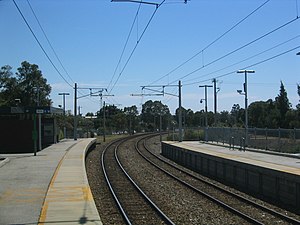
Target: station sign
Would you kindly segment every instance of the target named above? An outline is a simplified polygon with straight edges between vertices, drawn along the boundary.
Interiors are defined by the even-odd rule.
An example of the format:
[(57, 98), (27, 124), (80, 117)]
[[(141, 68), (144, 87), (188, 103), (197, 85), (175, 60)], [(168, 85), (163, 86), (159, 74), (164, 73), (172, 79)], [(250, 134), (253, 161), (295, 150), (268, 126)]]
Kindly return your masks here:
[(43, 114), (44, 112), (44, 110), (42, 109), (36, 109), (36, 113), (39, 114)]
[(17, 106), (19, 107), (0, 107), (0, 115), (13, 114), (63, 114), (63, 110), (62, 109), (49, 106), (45, 106), (31, 107)]

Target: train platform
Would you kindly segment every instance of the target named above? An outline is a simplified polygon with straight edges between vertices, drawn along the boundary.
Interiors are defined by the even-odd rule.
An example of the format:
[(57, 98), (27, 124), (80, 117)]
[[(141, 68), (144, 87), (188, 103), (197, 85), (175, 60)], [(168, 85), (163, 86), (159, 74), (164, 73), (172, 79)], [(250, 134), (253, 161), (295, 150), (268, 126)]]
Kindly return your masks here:
[(0, 158), (6, 158), (0, 161), (0, 225), (37, 224), (102, 224), (91, 193), (86, 175), (85, 164), (85, 155), (88, 148), (97, 140), (90, 138), (86, 139), (80, 139), (76, 141), (67, 139), (42, 150), (35, 156), (32, 154), (1, 154)]
[(300, 175), (300, 158), (295, 155), (290, 154), (282, 154), (274, 152), (273, 155), (271, 151), (257, 150), (253, 149), (248, 151), (240, 150), (238, 148), (232, 149), (219, 145), (202, 143), (197, 141), (193, 141), (189, 142), (175, 142), (171, 144), (185, 149), (189, 149), (193, 151), (200, 152), (205, 154), (227, 159), (247, 164), (249, 164), (270, 169), (293, 174), (296, 175)]
[(269, 151), (257, 150), (253, 151), (228, 148), (228, 147), (194, 141), (176, 142), (166, 141), (162, 143), (162, 155), (184, 166), (204, 175), (217, 180), (241, 191), (297, 213), (300, 214), (300, 158), (294, 155), (280, 154), (273, 154)]

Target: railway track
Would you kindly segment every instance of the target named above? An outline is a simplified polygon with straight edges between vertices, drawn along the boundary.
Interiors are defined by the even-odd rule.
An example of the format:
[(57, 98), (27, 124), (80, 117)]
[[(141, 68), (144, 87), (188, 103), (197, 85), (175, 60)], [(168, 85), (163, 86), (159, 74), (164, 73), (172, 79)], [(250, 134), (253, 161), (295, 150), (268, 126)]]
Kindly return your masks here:
[(103, 151), (101, 159), (103, 172), (107, 183), (117, 205), (124, 219), (123, 223), (130, 224), (174, 224), (164, 213), (161, 209), (158, 208), (155, 204), (141, 189), (133, 180), (128, 174), (122, 166), (118, 157), (118, 150), (122, 144), (133, 137), (129, 137), (124, 139), (115, 141), (109, 144)]
[(224, 188), (220, 187), (215, 184), (208, 181), (202, 178), (184, 170), (170, 162), (159, 156), (153, 153), (146, 144), (146, 139), (150, 137), (144, 137), (137, 141), (135, 147), (138, 153), (151, 164), (179, 182), (184, 185), (196, 192), (204, 196), (219, 205), (225, 208), (235, 214), (241, 217), (250, 223), (255, 224), (300, 224), (300, 221), (295, 218), (290, 217), (284, 214), (262, 205), (255, 202), (235, 193), (231, 192)]
[(135, 151), (134, 147), (136, 144), (136, 139), (133, 146), (132, 143), (126, 143), (122, 152), (120, 159), (125, 168), (128, 172), (145, 191), (173, 220), (177, 224), (251, 224), (245, 220), (245, 219), (235, 215), (232, 211), (226, 210), (209, 200), (189, 189), (174, 179), (166, 175), (160, 170), (154, 167), (148, 163)]

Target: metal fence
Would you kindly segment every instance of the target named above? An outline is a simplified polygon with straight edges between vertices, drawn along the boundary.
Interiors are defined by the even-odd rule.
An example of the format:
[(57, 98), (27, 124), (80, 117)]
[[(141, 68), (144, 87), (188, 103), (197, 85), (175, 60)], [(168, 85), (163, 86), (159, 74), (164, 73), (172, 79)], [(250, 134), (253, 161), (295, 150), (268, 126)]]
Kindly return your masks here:
[(202, 128), (204, 134), (201, 139), (204, 141), (216, 142), (233, 146), (238, 146), (241, 148), (247, 147), (261, 149), (269, 150), (278, 152), (293, 153), (300, 153), (300, 129), (286, 129), (278, 128), (280, 129), (256, 128), (248, 128), (247, 130), (243, 128), (212, 127)]

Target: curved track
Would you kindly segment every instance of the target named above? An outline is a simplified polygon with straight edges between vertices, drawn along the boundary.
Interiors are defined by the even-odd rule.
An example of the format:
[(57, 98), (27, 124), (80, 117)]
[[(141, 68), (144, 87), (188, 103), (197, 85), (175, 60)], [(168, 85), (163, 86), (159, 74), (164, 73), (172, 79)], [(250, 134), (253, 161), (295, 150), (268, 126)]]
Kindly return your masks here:
[(253, 224), (300, 224), (300, 221), (294, 218), (288, 216), (284, 214), (267, 207), (259, 204), (244, 197), (235, 193), (231, 192), (208, 181), (202, 178), (184, 170), (174, 164), (169, 162), (163, 158), (153, 153), (145, 143), (148, 137), (144, 137), (136, 142), (136, 149), (142, 157), (154, 166), (175, 179), (184, 185), (198, 193), (204, 196), (223, 207)]
[(118, 150), (120, 146), (125, 142), (131, 139), (133, 137), (129, 137), (119, 140), (115, 141), (109, 144), (105, 149), (102, 154), (102, 159), (101, 159), (103, 171), (106, 181), (122, 215), (124, 219), (123, 223), (130, 224), (174, 224), (154, 203), (141, 189), (133, 180), (124, 169), (119, 160), (118, 155)]

